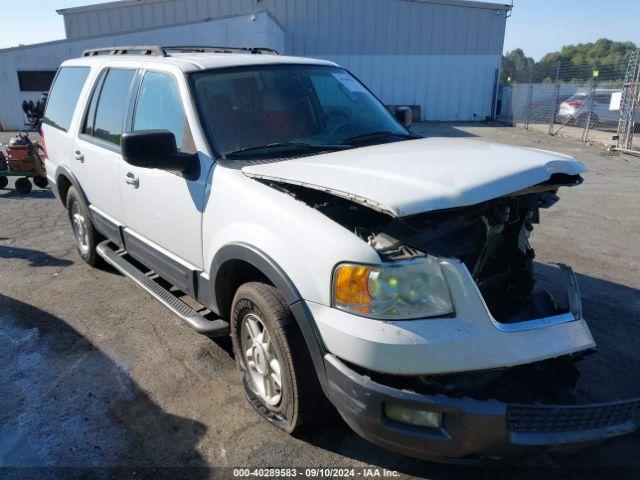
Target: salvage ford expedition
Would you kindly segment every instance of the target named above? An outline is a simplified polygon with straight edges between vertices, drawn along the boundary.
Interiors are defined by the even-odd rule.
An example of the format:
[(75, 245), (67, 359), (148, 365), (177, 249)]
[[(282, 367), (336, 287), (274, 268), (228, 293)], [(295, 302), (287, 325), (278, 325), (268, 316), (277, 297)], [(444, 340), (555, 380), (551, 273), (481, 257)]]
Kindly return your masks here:
[(635, 431), (640, 423), (639, 398), (595, 404), (579, 399), (577, 362), (597, 346), (582, 315), (578, 284), (569, 266), (545, 267), (541, 276), (528, 238), (542, 210), (555, 205), (560, 188), (580, 185), (585, 168), (578, 160), (557, 153), (455, 138), (423, 138), (409, 132), (406, 107), (393, 114), (349, 71), (327, 61), (280, 56), (266, 48), (164, 47), (152, 46), (89, 50), (59, 68), (49, 98), (42, 129), (47, 153), (46, 170), (53, 189), (67, 209), (79, 255), (92, 266), (103, 260), (134, 281), (197, 331), (214, 337), (231, 335), (247, 399), (263, 418), (291, 434), (326, 418), (333, 406), (356, 432), (373, 443), (410, 456), (437, 460), (499, 458), (533, 449), (571, 449)]

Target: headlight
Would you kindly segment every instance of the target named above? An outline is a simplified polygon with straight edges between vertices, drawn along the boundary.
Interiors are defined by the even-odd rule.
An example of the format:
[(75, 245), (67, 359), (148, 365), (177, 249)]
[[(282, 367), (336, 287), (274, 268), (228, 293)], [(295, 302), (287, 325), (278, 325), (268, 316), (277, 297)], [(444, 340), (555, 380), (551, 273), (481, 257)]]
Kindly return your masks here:
[(371, 266), (344, 263), (337, 266), (333, 278), (333, 301), (336, 308), (359, 315), (379, 319), (403, 319), (420, 318), (449, 315), (454, 312), (448, 287), (438, 260), (433, 255), (415, 260)]

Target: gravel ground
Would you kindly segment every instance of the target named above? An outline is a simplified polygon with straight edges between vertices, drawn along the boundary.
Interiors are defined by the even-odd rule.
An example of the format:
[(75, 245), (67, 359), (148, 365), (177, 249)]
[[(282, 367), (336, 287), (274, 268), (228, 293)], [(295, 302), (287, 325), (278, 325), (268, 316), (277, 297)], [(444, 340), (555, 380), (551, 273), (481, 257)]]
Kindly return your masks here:
[[(94, 270), (82, 262), (73, 248), (66, 213), (50, 191), (38, 189), (23, 197), (15, 193), (12, 181), (0, 194), (0, 463), (0, 477), (83, 476), (111, 478), (118, 472), (137, 477), (188, 474), (192, 478), (206, 478), (236, 466), (276, 467), (303, 466), (374, 468), (397, 470), (401, 476), (446, 478), (463, 475), (514, 476), (522, 467), (539, 468), (538, 473), (575, 473), (583, 478), (603, 468), (616, 468), (616, 475), (640, 474), (640, 437), (635, 435), (579, 453), (561, 456), (538, 455), (491, 467), (446, 466), (413, 460), (390, 453), (361, 440), (338, 417), (299, 438), (293, 438), (262, 421), (244, 399), (228, 341), (213, 341), (190, 330), (160, 304), (113, 270)], [(617, 155), (574, 141), (508, 127), (448, 124), (419, 124), (415, 129), (436, 136), (459, 136), (559, 151), (580, 158), (590, 169), (583, 186), (561, 192), (562, 202), (543, 214), (532, 240), (541, 264), (558, 261), (574, 266), (583, 293), (584, 311), (600, 349), (582, 363), (584, 389), (595, 399), (617, 398), (640, 393), (640, 219), (640, 159)], [(0, 134), (0, 142), (7, 142), (7, 134)]]

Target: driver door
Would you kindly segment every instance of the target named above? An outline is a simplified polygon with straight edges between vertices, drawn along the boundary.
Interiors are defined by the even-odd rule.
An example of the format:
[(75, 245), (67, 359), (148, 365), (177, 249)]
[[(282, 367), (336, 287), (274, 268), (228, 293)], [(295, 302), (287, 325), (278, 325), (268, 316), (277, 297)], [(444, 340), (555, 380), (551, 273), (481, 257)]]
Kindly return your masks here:
[[(144, 168), (130, 165), (123, 159), (120, 169), (120, 189), (126, 225), (125, 242), (127, 251), (178, 287), (193, 294), (193, 272), (203, 268), (201, 225), (205, 199), (207, 174), (211, 163), (200, 154), (200, 173), (198, 178), (189, 179), (178, 173), (155, 168)], [(168, 72), (146, 71), (143, 75), (140, 85), (129, 131), (161, 129), (171, 131), (175, 136), (178, 149), (186, 153), (197, 153), (185, 111), (177, 77)]]

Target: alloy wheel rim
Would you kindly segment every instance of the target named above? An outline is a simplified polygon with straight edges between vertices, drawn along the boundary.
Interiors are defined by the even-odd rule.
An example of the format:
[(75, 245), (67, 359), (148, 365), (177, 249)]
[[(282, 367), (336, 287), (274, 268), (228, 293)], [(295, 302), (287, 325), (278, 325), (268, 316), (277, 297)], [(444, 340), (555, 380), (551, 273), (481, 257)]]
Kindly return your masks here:
[(253, 392), (257, 395), (266, 403), (271, 406), (275, 406), (279, 404), (282, 398), (282, 389), (281, 370), (270, 335), (261, 319), (255, 313), (249, 313), (242, 319), (241, 328), (241, 347)]
[(79, 211), (77, 202), (73, 202), (71, 212), (71, 218), (74, 232), (76, 240), (80, 249), (81, 253), (86, 254), (89, 250), (89, 244), (88, 233), (85, 218)]

